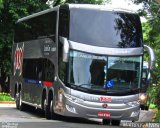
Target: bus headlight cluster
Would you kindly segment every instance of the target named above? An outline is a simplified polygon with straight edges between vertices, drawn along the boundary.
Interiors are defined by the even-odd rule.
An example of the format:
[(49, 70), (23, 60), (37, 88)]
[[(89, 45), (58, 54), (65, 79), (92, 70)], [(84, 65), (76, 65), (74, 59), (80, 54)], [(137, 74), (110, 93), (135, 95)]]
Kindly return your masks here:
[(64, 94), (65, 97), (70, 100), (77, 103), (81, 103), (85, 101), (84, 100), (74, 96), (66, 94)]
[(134, 102), (129, 102), (126, 104), (133, 107), (138, 106), (141, 104), (137, 101), (132, 101)]
[(139, 100), (141, 101), (145, 101), (147, 99), (147, 95), (145, 93), (141, 93), (139, 96)]

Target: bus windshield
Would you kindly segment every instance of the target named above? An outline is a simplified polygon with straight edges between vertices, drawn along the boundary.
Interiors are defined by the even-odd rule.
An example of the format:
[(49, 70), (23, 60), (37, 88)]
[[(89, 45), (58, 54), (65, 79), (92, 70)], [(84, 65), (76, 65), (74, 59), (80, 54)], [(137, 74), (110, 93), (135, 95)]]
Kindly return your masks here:
[(71, 52), (70, 50), (69, 69), (69, 81), (70, 85), (74, 88), (80, 89), (84, 89), (92, 91), (93, 90), (98, 92), (99, 91), (114, 92), (112, 93), (121, 92), (135, 90), (139, 88), (140, 88), (141, 74), (141, 72), (142, 56), (130, 57), (117, 57), (105, 56), (95, 55), (87, 53), (72, 50)]
[(121, 48), (138, 47), (142, 47), (142, 33), (140, 19), (138, 15), (129, 13), (120, 12), (104, 11), (92, 10), (76, 9), (72, 9), (70, 13), (70, 35), (69, 40), (86, 44), (91, 45), (103, 47)]

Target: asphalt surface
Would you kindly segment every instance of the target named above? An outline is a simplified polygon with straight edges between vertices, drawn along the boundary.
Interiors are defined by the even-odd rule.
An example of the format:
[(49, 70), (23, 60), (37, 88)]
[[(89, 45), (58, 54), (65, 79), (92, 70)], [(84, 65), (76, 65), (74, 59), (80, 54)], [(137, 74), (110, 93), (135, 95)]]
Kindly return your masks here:
[[(57, 120), (47, 120), (44, 118), (44, 114), (41, 110), (37, 110), (32, 107), (30, 107), (25, 111), (20, 111), (16, 109), (15, 105), (2, 105), (1, 103), (0, 108), (0, 128), (110, 128), (112, 127), (110, 126), (102, 125), (101, 120), (96, 120), (96, 121), (85, 119), (77, 118), (61, 117)], [(120, 128), (116, 126), (115, 126), (111, 126), (114, 128)]]
[[(0, 104), (0, 128), (119, 128), (118, 126), (104, 125), (102, 125), (101, 120), (93, 119), (85, 119), (77, 118), (61, 117), (57, 120), (47, 120), (44, 118), (44, 114), (42, 111), (34, 109), (33, 107), (29, 107), (26, 111), (20, 111), (16, 109), (15, 104)], [(154, 114), (152, 111), (141, 111), (139, 122), (151, 122), (152, 118), (153, 118)], [(121, 126), (124, 126), (125, 123), (129, 121), (121, 121)]]

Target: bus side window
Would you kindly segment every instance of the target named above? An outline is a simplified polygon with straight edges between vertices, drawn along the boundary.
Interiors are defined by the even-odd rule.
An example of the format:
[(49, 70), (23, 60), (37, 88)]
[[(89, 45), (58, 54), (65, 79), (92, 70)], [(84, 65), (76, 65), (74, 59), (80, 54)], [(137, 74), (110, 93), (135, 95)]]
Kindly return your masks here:
[(37, 71), (36, 73), (37, 67), (37, 66), (36, 62), (37, 64), (36, 60), (32, 59), (24, 59), (23, 62), (23, 69), (22, 73), (23, 77), (29, 79), (33, 79), (33, 80), (37, 79), (37, 74), (36, 76)]
[(43, 63), (42, 59), (38, 59), (37, 64), (37, 78), (38, 80), (42, 80), (43, 78)]
[(59, 35), (63, 37), (69, 37), (69, 12), (64, 9), (60, 9), (59, 18)]
[(44, 80), (47, 81), (54, 81), (55, 74), (55, 70), (54, 66), (51, 61), (47, 60), (45, 60), (44, 74)]

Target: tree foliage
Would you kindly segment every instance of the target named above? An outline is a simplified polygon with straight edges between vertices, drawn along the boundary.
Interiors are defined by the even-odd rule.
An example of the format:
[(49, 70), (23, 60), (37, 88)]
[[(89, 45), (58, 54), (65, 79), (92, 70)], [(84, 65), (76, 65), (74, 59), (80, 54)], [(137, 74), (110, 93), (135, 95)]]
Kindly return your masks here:
[(160, 44), (159, 46), (160, 40), (160, 4), (158, 3), (154, 0), (134, 0), (135, 3), (140, 4), (138, 3), (142, 3), (144, 4), (143, 9), (139, 10), (140, 14), (141, 15), (147, 18), (147, 22), (143, 23), (143, 33), (144, 41), (147, 45), (151, 46), (154, 50), (156, 55), (156, 60), (155, 69), (152, 74), (152, 81), (156, 86), (156, 99), (154, 100), (157, 105), (158, 108), (160, 109), (160, 76)]
[(2, 89), (2, 91), (7, 91), (8, 89), (6, 88), (5, 81), (6, 77), (11, 73), (11, 57), (12, 47), (13, 35), (16, 21), (20, 18), (36, 12), (39, 11), (44, 10), (42, 9), (48, 8), (48, 6), (39, 0), (0, 0), (0, 39), (0, 82)]
[(142, 3), (144, 4), (143, 9), (139, 10), (140, 15), (144, 16), (147, 20), (147, 22), (145, 23), (143, 23), (143, 28), (144, 42), (150, 46), (155, 50), (157, 56), (156, 67), (159, 67), (160, 65), (160, 56), (159, 52), (160, 52), (159, 50), (160, 46), (159, 47), (160, 37), (160, 33), (159, 35), (160, 31), (160, 4), (159, 4), (154, 0), (134, 0), (135, 3)]
[(11, 49), (12, 45), (13, 35), (15, 24), (16, 21), (20, 18), (26, 16), (35, 12), (40, 11), (48, 7), (47, 6), (44, 2), (41, 2), (41, 0), (0, 0), (0, 31), (1, 29), (0, 34), (0, 69), (4, 71), (10, 72), (11, 62), (10, 60), (11, 56)]

